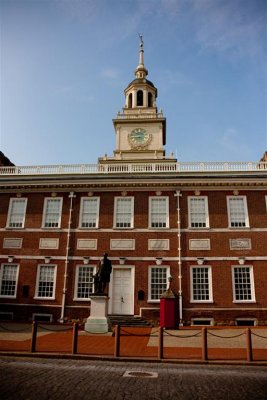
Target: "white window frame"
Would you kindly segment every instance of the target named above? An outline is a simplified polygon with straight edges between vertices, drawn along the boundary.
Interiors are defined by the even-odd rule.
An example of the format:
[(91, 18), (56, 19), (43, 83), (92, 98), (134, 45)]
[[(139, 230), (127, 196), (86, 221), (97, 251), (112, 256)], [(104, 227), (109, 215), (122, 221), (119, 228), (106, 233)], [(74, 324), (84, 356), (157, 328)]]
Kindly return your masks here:
[[(149, 228), (152, 229), (158, 230), (159, 229), (168, 229), (169, 227), (169, 197), (167, 196), (150, 196), (149, 199)], [(162, 227), (158, 226), (152, 226), (152, 204), (154, 200), (165, 200), (166, 208), (166, 217), (165, 222), (166, 226)]]
[(150, 265), (148, 269), (148, 299), (147, 301), (151, 303), (159, 303), (160, 301), (160, 297), (157, 299), (152, 299), (152, 281), (151, 283), (152, 277), (152, 270), (155, 269), (162, 269), (166, 270), (166, 288), (163, 289), (162, 293), (168, 289), (169, 282), (168, 279), (170, 276), (170, 266), (156, 265)]
[[(132, 196), (116, 196), (114, 199), (114, 208), (113, 227), (115, 229), (121, 229), (125, 230), (126, 229), (130, 229), (134, 228), (134, 197)], [(130, 222), (130, 226), (125, 227), (117, 226), (118, 221), (117, 220), (117, 205), (120, 200), (130, 200), (131, 202), (131, 213)]]
[[(36, 280), (35, 294), (34, 299), (49, 300), (55, 300), (56, 287), (57, 269), (57, 265), (53, 264), (39, 264), (38, 266)], [(47, 267), (52, 267), (54, 268), (53, 287), (53, 291), (52, 296), (48, 297), (49, 296), (39, 296), (38, 294), (39, 290), (40, 276), (41, 269), (42, 267), (46, 268)]]
[[(19, 273), (19, 264), (15, 263), (8, 263), (8, 262), (2, 264), (0, 270), (0, 298), (16, 298), (17, 296), (18, 279)], [(3, 280), (4, 270), (6, 266), (15, 267), (16, 267), (16, 280), (14, 294), (10, 295), (5, 294), (1, 294), (2, 290), (2, 286)]]
[[(189, 228), (192, 229), (204, 229), (209, 228), (209, 217), (208, 200), (208, 196), (188, 196), (188, 216)], [(191, 201), (195, 201), (193, 200), (200, 200), (204, 201), (205, 222), (205, 226), (192, 226), (193, 223), (198, 223), (192, 221), (191, 205)], [(200, 224), (204, 222), (198, 222)]]
[[(72, 300), (79, 301), (86, 301), (90, 300), (90, 296), (88, 297), (78, 297), (78, 290), (79, 274), (79, 270), (82, 268), (91, 268), (93, 271), (93, 276), (96, 272), (96, 265), (81, 264), (77, 264), (76, 266), (75, 277), (75, 284), (74, 299)], [(92, 280), (92, 294), (94, 290), (94, 284)]]
[[(99, 210), (100, 198), (98, 197), (82, 197), (80, 203), (79, 225), (79, 228), (82, 229), (97, 229), (99, 226)], [(96, 200), (96, 205), (95, 222), (95, 226), (82, 226), (83, 222), (84, 210), (84, 204), (87, 200), (87, 202), (93, 201), (95, 202)], [(90, 213), (91, 215), (94, 213)]]
[[(46, 197), (44, 200), (43, 212), (42, 223), (42, 228), (47, 229), (60, 229), (61, 227), (62, 210), (63, 202), (63, 197)], [(60, 200), (59, 212), (58, 221), (58, 226), (53, 227), (47, 226), (46, 226), (47, 208), (48, 201), (52, 201), (55, 200)]]
[[(213, 303), (213, 297), (212, 278), (212, 270), (211, 266), (205, 265), (194, 265), (190, 266), (190, 302), (193, 303)], [(193, 270), (200, 270), (202, 269), (207, 270), (208, 274), (209, 295), (209, 299), (195, 299), (194, 296), (193, 277)]]
[[(256, 303), (255, 294), (254, 279), (253, 266), (251, 265), (233, 265), (232, 268), (232, 285), (233, 299), (233, 303)], [(250, 283), (251, 299), (237, 299), (235, 287), (235, 269), (238, 269), (236, 268), (243, 269), (248, 268), (249, 270)]]
[[(18, 198), (10, 198), (9, 204), (8, 215), (7, 219), (6, 228), (13, 229), (23, 229), (25, 225), (26, 213), (27, 204), (28, 198), (16, 197)], [(21, 223), (21, 226), (10, 226), (11, 222), (12, 212), (13, 203), (17, 201), (18, 202), (24, 201), (24, 210), (22, 220), (20, 223)]]
[[(227, 202), (228, 218), (228, 222), (229, 228), (234, 229), (240, 229), (249, 228), (249, 220), (247, 202), (247, 197), (245, 196), (227, 196)], [(243, 201), (244, 221), (244, 226), (233, 226), (230, 224), (235, 223), (235, 221), (231, 221), (231, 208), (230, 206), (231, 200), (240, 200), (242, 199)]]

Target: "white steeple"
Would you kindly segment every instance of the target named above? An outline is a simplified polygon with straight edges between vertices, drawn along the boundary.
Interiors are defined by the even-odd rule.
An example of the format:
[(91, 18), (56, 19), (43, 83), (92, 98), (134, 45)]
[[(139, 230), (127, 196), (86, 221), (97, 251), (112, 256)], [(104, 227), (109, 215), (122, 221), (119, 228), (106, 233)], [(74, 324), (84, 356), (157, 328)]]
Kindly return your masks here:
[(143, 37), (140, 33), (139, 35), (140, 39), (139, 56), (139, 63), (135, 71), (135, 75), (137, 79), (139, 79), (146, 78), (146, 77), (148, 74), (148, 72), (144, 65), (144, 46)]

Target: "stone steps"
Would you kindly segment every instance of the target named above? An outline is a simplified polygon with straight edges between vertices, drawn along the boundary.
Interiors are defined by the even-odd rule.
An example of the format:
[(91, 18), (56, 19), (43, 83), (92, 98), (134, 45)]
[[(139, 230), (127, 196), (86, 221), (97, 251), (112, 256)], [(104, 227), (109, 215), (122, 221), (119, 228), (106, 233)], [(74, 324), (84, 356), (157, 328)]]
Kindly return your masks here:
[(152, 326), (149, 321), (147, 321), (141, 318), (142, 317), (137, 317), (130, 315), (109, 315), (108, 318), (110, 319), (112, 326), (114, 326), (119, 324), (120, 326), (145, 327), (150, 327)]

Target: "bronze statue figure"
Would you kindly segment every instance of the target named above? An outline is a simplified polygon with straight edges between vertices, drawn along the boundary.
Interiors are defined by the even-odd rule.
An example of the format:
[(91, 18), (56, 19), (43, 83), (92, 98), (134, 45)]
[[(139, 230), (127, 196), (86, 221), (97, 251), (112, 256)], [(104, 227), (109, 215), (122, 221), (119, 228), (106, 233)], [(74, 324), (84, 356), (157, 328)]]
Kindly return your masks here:
[(105, 253), (103, 258), (104, 259), (100, 260), (97, 273), (94, 276), (94, 291), (97, 293), (105, 293), (105, 292), (107, 285), (110, 281), (110, 275), (112, 271), (112, 265), (107, 253)]

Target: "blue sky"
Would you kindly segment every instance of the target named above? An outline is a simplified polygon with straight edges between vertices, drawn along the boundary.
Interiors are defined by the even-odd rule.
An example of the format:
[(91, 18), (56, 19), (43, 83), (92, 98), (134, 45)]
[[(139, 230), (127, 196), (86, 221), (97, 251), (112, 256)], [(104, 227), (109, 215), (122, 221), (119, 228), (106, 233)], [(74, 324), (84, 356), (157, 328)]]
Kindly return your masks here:
[(99, 156), (112, 155), (115, 147), (115, 137), (112, 120), (124, 105), (124, 89), (134, 77), (134, 71), (138, 63), (139, 41), (138, 32), (143, 33), (145, 48), (145, 65), (149, 72), (148, 78), (158, 89), (157, 105), (167, 119), (167, 137), (166, 154), (174, 153), (180, 161), (256, 161), (260, 159), (267, 147), (267, 1), (263, 0), (10, 0), (0, 0), (1, 47), (0, 148), (16, 165), (64, 164), (96, 163)]

